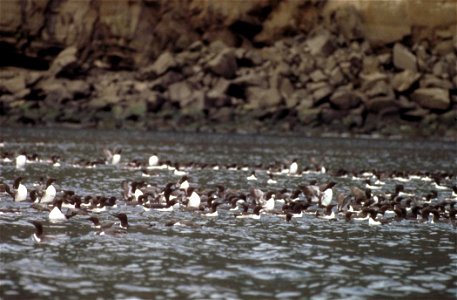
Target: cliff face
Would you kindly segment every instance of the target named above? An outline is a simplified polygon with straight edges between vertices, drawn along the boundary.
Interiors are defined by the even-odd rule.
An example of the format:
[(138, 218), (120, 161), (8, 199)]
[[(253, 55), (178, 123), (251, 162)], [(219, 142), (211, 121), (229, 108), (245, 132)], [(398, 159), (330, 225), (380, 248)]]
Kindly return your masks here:
[(179, 127), (183, 122), (192, 123), (195, 130), (222, 126), (220, 130), (239, 130), (237, 126), (226, 128), (220, 124), (229, 122), (247, 125), (242, 130), (261, 130), (279, 123), (278, 131), (324, 124), (337, 131), (346, 130), (369, 132), (379, 131), (383, 120), (394, 117), (405, 127), (425, 126), (428, 135), (440, 132), (451, 135), (457, 100), (456, 54), (457, 46), (456, 27), (457, 19), (454, 1), (399, 0), (395, 1), (339, 0), (320, 1), (314, 0), (290, 1), (262, 0), (240, 1), (196, 1), (138, 0), (124, 1), (22, 0), (3, 0), (0, 4), (0, 50), (3, 56), (0, 78), (0, 123), (9, 124), (18, 122), (36, 124), (56, 123), (91, 124), (98, 126), (123, 126), (131, 123), (142, 127), (161, 128)]

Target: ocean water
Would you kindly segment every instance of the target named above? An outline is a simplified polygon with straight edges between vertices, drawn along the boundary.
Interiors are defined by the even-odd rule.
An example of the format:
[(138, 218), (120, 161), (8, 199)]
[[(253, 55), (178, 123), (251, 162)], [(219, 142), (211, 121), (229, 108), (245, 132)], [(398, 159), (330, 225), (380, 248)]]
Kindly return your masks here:
[[(152, 177), (144, 178), (140, 169), (130, 168), (125, 164), (135, 158), (146, 163), (150, 154), (157, 153), (162, 161), (168, 160), (186, 165), (218, 164), (220, 169), (193, 167), (186, 168), (191, 184), (201, 190), (215, 188), (218, 184), (234, 190), (247, 191), (253, 187), (266, 191), (286, 188), (291, 190), (314, 179), (321, 183), (335, 180), (334, 192), (349, 195), (351, 186), (364, 187), (364, 181), (332, 176), (334, 170), (361, 170), (449, 172), (455, 175), (441, 184), (448, 187), (456, 184), (457, 145), (448, 142), (325, 138), (302, 138), (290, 136), (151, 133), (144, 132), (55, 129), (21, 129), (1, 128), (0, 137), (4, 142), (0, 152), (18, 153), (22, 150), (39, 154), (42, 159), (58, 154), (62, 159), (60, 168), (44, 162), (27, 164), (26, 170), (17, 170), (12, 162), (0, 162), (0, 180), (11, 185), (17, 176), (24, 176), (23, 183), (31, 190), (40, 177), (57, 178), (57, 190), (73, 190), (79, 195), (117, 196), (118, 207), (96, 214), (103, 222), (118, 220), (113, 215), (119, 212), (127, 213), (130, 225), (127, 234), (116, 236), (98, 236), (85, 216), (76, 216), (63, 223), (49, 223), (46, 212), (36, 211), (29, 203), (13, 203), (9, 194), (0, 195), (0, 299), (153, 299), (371, 299), (398, 298), (423, 299), (457, 299), (457, 259), (455, 227), (445, 222), (432, 224), (408, 221), (394, 222), (382, 226), (370, 227), (367, 222), (326, 221), (309, 215), (286, 222), (282, 217), (266, 214), (258, 220), (236, 219), (227, 204), (219, 206), (219, 216), (212, 218), (182, 209), (171, 212), (145, 211), (141, 208), (127, 205), (121, 200), (121, 181), (144, 180), (154, 186), (161, 187), (180, 178), (168, 170), (150, 170)], [(311, 173), (298, 176), (276, 175), (277, 185), (267, 185), (266, 167), (275, 162), (283, 163), (297, 158), (300, 167), (310, 166), (312, 160), (326, 167), (327, 173)], [(407, 191), (419, 197), (435, 189), (430, 182), (419, 180), (401, 182), (386, 177), (385, 184), (374, 194), (392, 192), (396, 184), (402, 183)], [(122, 147), (121, 166), (102, 165), (91, 169), (75, 165), (78, 160), (103, 158), (103, 148)], [(49, 242), (35, 244), (31, 237), (35, 230), (30, 220), (43, 221), (45, 234), (52, 236)], [(247, 181), (250, 170), (229, 170), (223, 167), (235, 163), (256, 170), (258, 181)], [(195, 221), (197, 227), (164, 226), (169, 219), (183, 219)], [(438, 201), (451, 198), (451, 190), (438, 190)], [(11, 207), (17, 212), (5, 212)]]

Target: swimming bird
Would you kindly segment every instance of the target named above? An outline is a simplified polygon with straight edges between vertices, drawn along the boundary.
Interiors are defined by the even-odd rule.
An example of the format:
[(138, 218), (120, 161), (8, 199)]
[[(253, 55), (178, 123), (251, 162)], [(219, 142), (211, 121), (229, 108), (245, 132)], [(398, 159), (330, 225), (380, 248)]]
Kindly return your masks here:
[(298, 166), (297, 161), (295, 158), (290, 165), (289, 168), (289, 174), (293, 175), (297, 174), (298, 170)]
[(121, 149), (116, 149), (112, 152), (108, 149), (104, 149), (104, 153), (107, 159), (107, 163), (113, 165), (118, 165), (121, 159), (121, 155), (122, 151)]
[(246, 180), (251, 181), (256, 181), (257, 179), (255, 172), (256, 171), (252, 171), (250, 175), (251, 176), (246, 177)]
[(25, 151), (23, 151), (17, 156), (16, 156), (15, 160), (16, 164), (16, 168), (19, 169), (24, 169), (27, 159)]
[(195, 192), (195, 188), (193, 187), (189, 187), (187, 191), (188, 204), (187, 205), (188, 208), (194, 208), (198, 209), (199, 208), (201, 203), (201, 199), (199, 195)]
[(158, 166), (159, 162), (159, 157), (155, 154), (154, 154), (149, 157), (148, 162), (149, 167), (154, 167)]
[(32, 236), (32, 240), (36, 243), (38, 243), (45, 242), (50, 240), (50, 238), (49, 236), (45, 236), (43, 232), (43, 226), (41, 222), (37, 221), (28, 221), (35, 226), (35, 232)]
[(179, 185), (179, 189), (181, 189), (187, 192), (187, 190), (189, 187), (189, 181), (188, 181), (189, 179), (187, 175), (185, 175), (181, 177), (178, 183)]
[(243, 212), (242, 212), (239, 214), (234, 216), (238, 219), (245, 218), (256, 219), (260, 219), (260, 214), (263, 210), (261, 206), (255, 206), (253, 212), (254, 213), (248, 213), (248, 210), (249, 206), (247, 205), (243, 205)]
[(17, 177), (19, 178), (16, 178), (13, 184), (13, 190), (10, 190), (10, 187), (5, 183), (3, 183), (4, 187), (6, 193), (13, 197), (14, 201), (18, 202), (25, 201), (27, 197), (27, 188), (21, 183), (23, 179), (22, 177)]
[(277, 184), (277, 181), (273, 178), (273, 174), (271, 173), (268, 174), (269, 178), (267, 181), (267, 184)]
[(104, 224), (100, 223), (99, 218), (95, 216), (91, 216), (87, 219), (89, 220), (93, 223), (92, 227), (97, 229), (101, 229), (105, 230), (112, 227), (115, 224), (113, 223), (106, 223)]
[(53, 208), (50, 212), (48, 216), (49, 220), (52, 222), (66, 221), (77, 214), (77, 212), (73, 211), (71, 211), (69, 215), (66, 215), (62, 213), (61, 209), (63, 200), (61, 198), (54, 203), (54, 207)]
[(53, 178), (49, 178), (46, 183), (44, 195), (42, 195), (42, 197), (38, 199), (38, 202), (43, 203), (49, 203), (53, 202), (55, 198), (57, 193), (55, 188), (53, 185), (53, 184), (56, 180)]

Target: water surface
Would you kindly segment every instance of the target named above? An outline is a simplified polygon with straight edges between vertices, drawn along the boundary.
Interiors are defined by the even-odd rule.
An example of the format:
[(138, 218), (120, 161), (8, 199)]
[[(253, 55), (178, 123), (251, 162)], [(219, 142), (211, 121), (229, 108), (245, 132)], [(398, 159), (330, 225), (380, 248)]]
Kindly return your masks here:
[[(114, 212), (127, 212), (131, 227), (128, 234), (119, 237), (96, 236), (85, 216), (78, 216), (62, 224), (48, 223), (46, 213), (33, 210), (28, 203), (13, 203), (8, 195), (1, 194), (0, 208), (21, 208), (21, 213), (0, 213), (0, 295), (3, 299), (58, 298), (66, 299), (95, 298), (131, 299), (210, 298), (235, 299), (304, 298), (327, 299), (356, 299), (398, 297), (432, 299), (455, 299), (457, 294), (457, 261), (455, 228), (445, 223), (432, 224), (401, 221), (378, 227), (369, 227), (367, 223), (347, 223), (342, 220), (331, 222), (308, 216), (287, 223), (280, 217), (265, 215), (259, 220), (237, 220), (226, 206), (220, 207), (218, 218), (205, 218), (196, 213), (181, 211), (170, 212), (145, 212), (139, 207), (123, 206), (98, 214), (102, 221), (115, 221)], [(314, 179), (324, 183), (330, 179), (337, 181), (334, 191), (348, 194), (350, 186), (363, 187), (363, 183), (331, 176), (331, 171), (341, 168), (352, 170), (394, 170), (455, 172), (457, 148), (456, 144), (442, 142), (323, 138), (304, 138), (252, 135), (248, 136), (135, 132), (123, 131), (32, 129), (18, 130), (5, 128), (0, 132), (5, 144), (0, 151), (17, 153), (21, 150), (47, 157), (57, 154), (62, 157), (62, 166), (57, 168), (45, 163), (28, 164), (25, 171), (15, 170), (13, 163), (1, 163), (0, 168), (1, 180), (10, 183), (19, 175), (25, 176), (24, 184), (29, 188), (43, 175), (58, 178), (57, 189), (70, 189), (81, 195), (100, 195), (120, 197), (122, 180), (141, 180), (141, 170), (106, 165), (91, 169), (72, 166), (79, 159), (103, 158), (103, 148), (122, 147), (122, 163), (138, 158), (145, 162), (150, 154), (157, 153), (162, 161), (228, 164), (237, 163), (252, 167), (297, 158), (301, 166), (308, 165), (312, 156), (328, 169), (327, 174), (310, 174), (297, 177), (277, 176), (278, 185), (272, 187), (266, 184), (267, 174), (260, 169), (256, 183), (246, 181), (247, 171), (213, 170), (209, 168), (189, 170), (192, 185), (201, 188), (211, 188), (219, 184), (235, 189), (247, 190), (252, 186), (265, 190), (286, 188), (290, 189)], [(55, 236), (49, 243), (34, 244), (31, 238), (34, 229), (29, 220), (43, 220), (46, 233)], [(152, 184), (163, 187), (167, 182), (179, 180), (169, 171), (155, 171), (155, 176), (143, 179)], [(433, 189), (430, 183), (413, 180), (405, 184), (405, 189), (421, 196)], [(190, 219), (203, 226), (195, 228), (163, 226), (169, 218)], [(391, 191), (398, 182), (387, 180), (381, 192)], [(451, 191), (439, 190), (439, 200), (449, 199)], [(456, 184), (454, 176), (443, 184), (449, 186)]]

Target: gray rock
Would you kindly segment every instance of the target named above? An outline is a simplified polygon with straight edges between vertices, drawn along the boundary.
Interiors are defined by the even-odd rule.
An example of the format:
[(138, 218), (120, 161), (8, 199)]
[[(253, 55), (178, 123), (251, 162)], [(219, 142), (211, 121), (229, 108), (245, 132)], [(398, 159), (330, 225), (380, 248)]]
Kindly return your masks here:
[(340, 85), (345, 83), (345, 78), (339, 67), (337, 66), (330, 72), (329, 80), (330, 81), (328, 82), (334, 86)]
[(52, 63), (49, 70), (50, 73), (55, 76), (57, 75), (66, 69), (69, 68), (73, 67), (77, 62), (77, 54), (78, 50), (76, 47), (72, 46), (65, 49), (59, 53)]
[(449, 90), (453, 88), (453, 84), (448, 80), (439, 78), (433, 75), (426, 74), (420, 81), (420, 87), (422, 88), (437, 87), (435, 88), (447, 89)]
[(168, 95), (171, 101), (177, 102), (181, 104), (181, 107), (183, 107), (191, 101), (193, 91), (192, 90), (192, 89), (188, 83), (184, 81), (179, 81), (181, 82), (174, 83), (168, 87)]
[(333, 122), (338, 121), (345, 117), (348, 113), (347, 111), (336, 110), (331, 108), (325, 108), (321, 110), (321, 112), (320, 117), (323, 123), (328, 124), (335, 123)]
[(418, 103), (421, 107), (431, 109), (441, 110), (445, 110), (449, 108), (450, 104), (450, 99), (449, 90), (438, 88), (422, 88), (415, 90), (411, 96), (411, 99)]
[(367, 97), (384, 96), (391, 96), (394, 94), (392, 88), (387, 82), (383, 80), (375, 81), (372, 85), (366, 86), (363, 89)]
[(310, 51), (311, 55), (320, 55), (327, 56), (334, 52), (334, 47), (331, 34), (327, 31), (326, 30), (322, 30), (314, 35), (314, 36), (306, 41), (306, 43)]
[[(285, 78), (286, 77), (282, 77), (278, 80), (280, 81), (279, 84), (280, 94), (281, 92), (282, 97), (286, 99), (291, 97), (294, 92), (294, 88), (289, 79)], [(286, 101), (287, 103), (287, 100)]]
[(298, 104), (297, 110), (302, 111), (302, 110), (306, 110), (312, 108), (314, 104), (314, 101), (312, 95), (310, 94), (305, 90), (301, 89), (302, 90), (296, 90), (290, 99), (286, 99), (286, 106), (290, 108), (295, 106)]
[(315, 108), (311, 109), (301, 109), (297, 110), (297, 116), (298, 118), (303, 124), (308, 125), (318, 120), (321, 110), (318, 108)]
[(336, 10), (335, 10), (331, 24), (336, 24), (335, 29), (340, 31), (346, 39), (350, 40), (363, 38), (363, 26), (361, 18), (356, 8), (351, 5), (346, 5), (348, 6), (343, 6)]
[(416, 56), (407, 49), (406, 47), (399, 43), (396, 43), (393, 48), (393, 60), (395, 67), (400, 68), (398, 69), (409, 70), (417, 73), (417, 69)]
[(328, 84), (323, 87), (314, 91), (313, 93), (313, 97), (315, 101), (315, 103), (319, 103), (322, 100), (326, 98), (333, 92), (333, 88), (329, 85)]
[(227, 95), (226, 92), (229, 86), (230, 86), (230, 82), (224, 78), (220, 78), (216, 84), (212, 89), (210, 89), (206, 95), (205, 102), (205, 107), (210, 108), (216, 107), (217, 108), (225, 106), (229, 104), (230, 104), (230, 99)]
[(155, 78), (155, 77), (163, 75), (165, 73), (169, 70), (176, 67), (178, 65), (177, 62), (174, 57), (169, 51), (162, 53), (153, 64), (141, 70), (141, 75), (142, 73), (143, 77), (150, 78)]
[(423, 108), (419, 107), (417, 107), (417, 108), (403, 112), (401, 113), (401, 117), (406, 120), (413, 121), (419, 121), (425, 117), (430, 113), (429, 111)]
[(250, 87), (246, 89), (246, 96), (248, 103), (247, 108), (251, 109), (268, 108), (274, 107), (280, 104), (282, 100), (281, 96), (277, 89), (265, 89), (257, 87)]
[(345, 110), (358, 106), (361, 101), (361, 95), (360, 93), (345, 89), (340, 89), (336, 91), (335, 91), (329, 100), (334, 106), (340, 109)]
[(4, 80), (4, 79), (0, 80), (0, 93), (1, 91), (12, 94), (16, 94), (21, 92), (26, 89), (26, 84), (25, 77), (20, 74), (17, 75), (19, 76), (13, 77), (14, 78)]
[(237, 69), (237, 64), (235, 55), (232, 49), (226, 49), (218, 54), (215, 58), (208, 62), (208, 69), (217, 75), (227, 78), (232, 78), (235, 76)]
[(89, 85), (86, 81), (80, 80), (70, 80), (65, 82), (65, 84), (69, 92), (72, 96), (73, 99), (79, 99), (84, 98), (89, 96), (91, 92), (90, 89), (90, 83)]
[(323, 81), (326, 80), (327, 76), (320, 70), (318, 69), (314, 71), (310, 74), (311, 81), (312, 79), (315, 82)]
[(420, 74), (409, 70), (403, 70), (405, 71), (395, 74), (391, 82), (392, 86), (395, 90), (399, 92), (403, 92), (409, 89), (421, 76)]
[(369, 98), (365, 104), (368, 111), (373, 112), (380, 113), (378, 112), (384, 111), (391, 108), (397, 108), (397, 104), (395, 100), (391, 97), (385, 96), (380, 96), (382, 97), (377, 97), (370, 99)]

